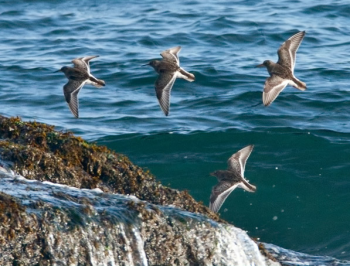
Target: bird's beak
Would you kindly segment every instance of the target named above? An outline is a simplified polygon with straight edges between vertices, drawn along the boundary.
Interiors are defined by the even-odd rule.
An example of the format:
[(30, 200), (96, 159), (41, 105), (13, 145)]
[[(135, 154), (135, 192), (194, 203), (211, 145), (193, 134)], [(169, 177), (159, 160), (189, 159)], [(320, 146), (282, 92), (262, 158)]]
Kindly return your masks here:
[(62, 71), (61, 70), (60, 68), (59, 70), (52, 72), (55, 73)]
[(265, 65), (264, 64), (260, 64), (255, 67), (265, 67)]
[(144, 66), (150, 65), (150, 62), (149, 62), (146, 64), (141, 65)]

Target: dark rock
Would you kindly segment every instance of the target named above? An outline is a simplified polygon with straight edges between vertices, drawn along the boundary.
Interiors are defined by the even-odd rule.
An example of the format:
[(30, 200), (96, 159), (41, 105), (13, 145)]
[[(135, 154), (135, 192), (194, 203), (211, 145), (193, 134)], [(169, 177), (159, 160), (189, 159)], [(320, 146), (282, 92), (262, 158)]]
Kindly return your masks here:
[[(85, 141), (69, 132), (58, 132), (51, 126), (35, 122), (24, 122), (19, 118), (7, 118), (0, 116), (0, 206), (0, 266), (19, 265), (184, 265), (232, 265), (249, 264), (262, 265), (273, 262), (266, 259), (259, 253), (257, 245), (249, 238), (245, 232), (228, 224), (202, 204), (197, 202), (185, 191), (178, 191), (162, 185), (148, 172), (130, 162), (126, 156)], [(9, 168), (24, 177), (16, 176)], [(48, 181), (49, 183), (38, 182), (29, 180)]]
[(150, 204), (133, 196), (104, 193), (100, 190), (79, 189), (47, 182), (31, 181), (19, 176), (11, 175), (0, 172), (0, 190), (7, 193), (0, 192), (0, 266), (21, 265), (156, 265), (266, 265), (267, 260), (260, 254), (258, 247), (248, 236), (244, 231), (227, 224), (218, 223), (202, 215), (188, 212), (174, 207)]
[(126, 156), (114, 152), (105, 147), (86, 142), (81, 137), (76, 137), (70, 132), (56, 132), (52, 126), (36, 122), (24, 122), (19, 118), (8, 118), (0, 116), (0, 158), (13, 164), (13, 170), (26, 178), (63, 184), (80, 188), (100, 188), (103, 192), (134, 195), (140, 199), (155, 204), (175, 206), (191, 212), (203, 214), (216, 221), (220, 221), (218, 215), (212, 212), (204, 205), (195, 201), (186, 191), (180, 191), (161, 185), (152, 174), (133, 164)]

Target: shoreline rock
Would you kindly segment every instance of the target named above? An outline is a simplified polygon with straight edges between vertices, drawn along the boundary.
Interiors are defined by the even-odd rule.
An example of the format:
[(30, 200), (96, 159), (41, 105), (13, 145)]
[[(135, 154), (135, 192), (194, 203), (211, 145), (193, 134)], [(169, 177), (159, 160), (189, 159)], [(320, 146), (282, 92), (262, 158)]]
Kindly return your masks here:
[[(27, 187), (21, 193), (19, 187), (16, 193), (5, 188), (0, 194), (0, 247), (0, 265), (128, 265), (135, 260), (135, 265), (217, 265), (247, 262), (274, 264), (265, 254), (261, 255), (256, 244), (241, 230), (227, 223), (201, 203), (196, 202), (186, 191), (180, 191), (164, 186), (157, 181), (153, 175), (130, 162), (128, 158), (105, 147), (89, 143), (69, 132), (56, 132), (54, 127), (36, 122), (24, 122), (19, 118), (7, 118), (0, 115), (0, 156), (4, 169), (8, 163), (11, 169), (26, 179), (19, 182), (16, 176), (12, 182), (8, 172), (0, 175), (0, 183), (11, 187), (13, 182)], [(102, 207), (99, 201), (94, 202), (93, 191), (97, 191), (104, 197), (111, 197), (112, 202), (123, 194), (130, 198), (123, 199), (121, 214), (109, 213), (115, 206), (109, 203), (108, 208)], [(93, 193), (89, 197), (73, 196), (67, 192), (59, 190), (52, 183), (69, 186), (68, 192), (74, 186), (80, 194), (86, 189)], [(51, 190), (43, 200), (36, 199), (35, 191), (43, 192), (47, 184), (52, 184)], [(115, 220), (121, 215), (131, 216), (132, 224)], [(94, 255), (103, 257), (104, 264), (93, 260)], [(62, 207), (59, 203), (67, 200), (74, 205)], [(119, 251), (124, 246), (130, 245), (129, 250)], [(79, 245), (81, 239), (85, 239), (83, 245)], [(110, 262), (116, 259), (121, 263)], [(134, 255), (132, 246), (137, 250)], [(181, 214), (183, 209), (187, 214)], [(103, 245), (108, 245), (107, 251)], [(75, 248), (80, 250), (74, 253)], [(60, 254), (55, 248), (61, 250)], [(79, 205), (78, 211), (75, 205)]]
[(18, 175), (0, 172), (0, 252), (0, 265), (4, 266), (17, 265), (93, 265), (220, 265), (281, 265), (268, 259), (261, 254), (256, 243), (242, 230), (231, 225), (216, 222), (203, 215), (191, 213), (172, 206), (154, 205), (131, 196), (105, 193), (98, 189), (79, 189), (59, 184), (30, 180)]
[(24, 122), (19, 118), (7, 118), (0, 115), (0, 158), (12, 164), (12, 170), (29, 179), (52, 182), (82, 188), (94, 189), (98, 188), (107, 193), (129, 194), (154, 204), (167, 205), (172, 205), (191, 212), (203, 214), (216, 221), (225, 222), (216, 214), (210, 211), (208, 207), (196, 201), (185, 191), (180, 191), (161, 185), (149, 171), (145, 171), (131, 162), (126, 156), (110, 150), (106, 147), (87, 142), (80, 137), (76, 137), (70, 132), (61, 132), (55, 131), (53, 126), (35, 122)]

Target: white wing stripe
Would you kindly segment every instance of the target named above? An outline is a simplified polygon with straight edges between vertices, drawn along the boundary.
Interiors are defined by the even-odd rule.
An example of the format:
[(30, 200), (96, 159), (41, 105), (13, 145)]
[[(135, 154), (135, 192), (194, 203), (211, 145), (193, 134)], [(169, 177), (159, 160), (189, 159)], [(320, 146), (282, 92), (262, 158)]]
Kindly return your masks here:
[(209, 208), (214, 212), (218, 212), (221, 207), (225, 201), (226, 199), (229, 195), (238, 185), (239, 184), (236, 184), (234, 185), (228, 189), (224, 191), (220, 194), (218, 196), (213, 203), (212, 205), (210, 202)]

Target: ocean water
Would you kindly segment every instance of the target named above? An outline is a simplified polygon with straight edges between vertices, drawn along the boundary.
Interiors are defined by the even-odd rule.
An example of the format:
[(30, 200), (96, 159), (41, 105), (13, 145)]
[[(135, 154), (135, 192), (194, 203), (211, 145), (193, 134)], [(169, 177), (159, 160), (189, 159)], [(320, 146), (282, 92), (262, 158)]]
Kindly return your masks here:
[[(223, 218), (248, 232), (250, 236), (289, 249), (314, 255), (326, 255), (350, 261), (350, 36), (350, 4), (346, 1), (257, 1), (149, 1), (98, 1), (94, 0), (68, 1), (29, 0), (25, 1), (0, 1), (0, 30), (2, 37), (0, 43), (0, 115), (19, 116), (28, 121), (36, 121), (54, 125), (60, 130), (67, 130), (129, 156), (134, 163), (149, 169), (164, 184), (177, 189), (188, 190), (194, 198), (208, 204), (211, 189), (217, 181), (209, 172), (226, 168), (226, 161), (233, 153), (247, 145), (254, 144), (254, 149), (247, 162), (245, 175), (257, 188), (257, 193), (250, 193), (237, 189), (229, 196), (219, 212)], [(268, 73), (265, 69), (254, 67), (267, 59), (277, 61), (277, 50), (284, 41), (297, 32), (306, 30), (306, 35), (298, 51), (295, 74), (301, 80), (307, 83), (308, 89), (302, 92), (288, 86), (269, 107), (262, 106), (262, 89)], [(170, 115), (165, 118), (155, 97), (154, 84), (157, 74), (150, 66), (141, 66), (151, 59), (160, 58), (160, 52), (181, 44), (180, 61), (182, 67), (196, 76), (196, 81), (192, 83), (178, 79), (172, 89)], [(87, 84), (80, 92), (80, 119), (74, 119), (63, 97), (62, 87), (67, 81), (62, 73), (53, 73), (64, 65), (71, 66), (71, 59), (88, 55), (101, 56), (91, 61), (91, 71), (97, 78), (105, 80), (107, 86), (99, 90)]]

